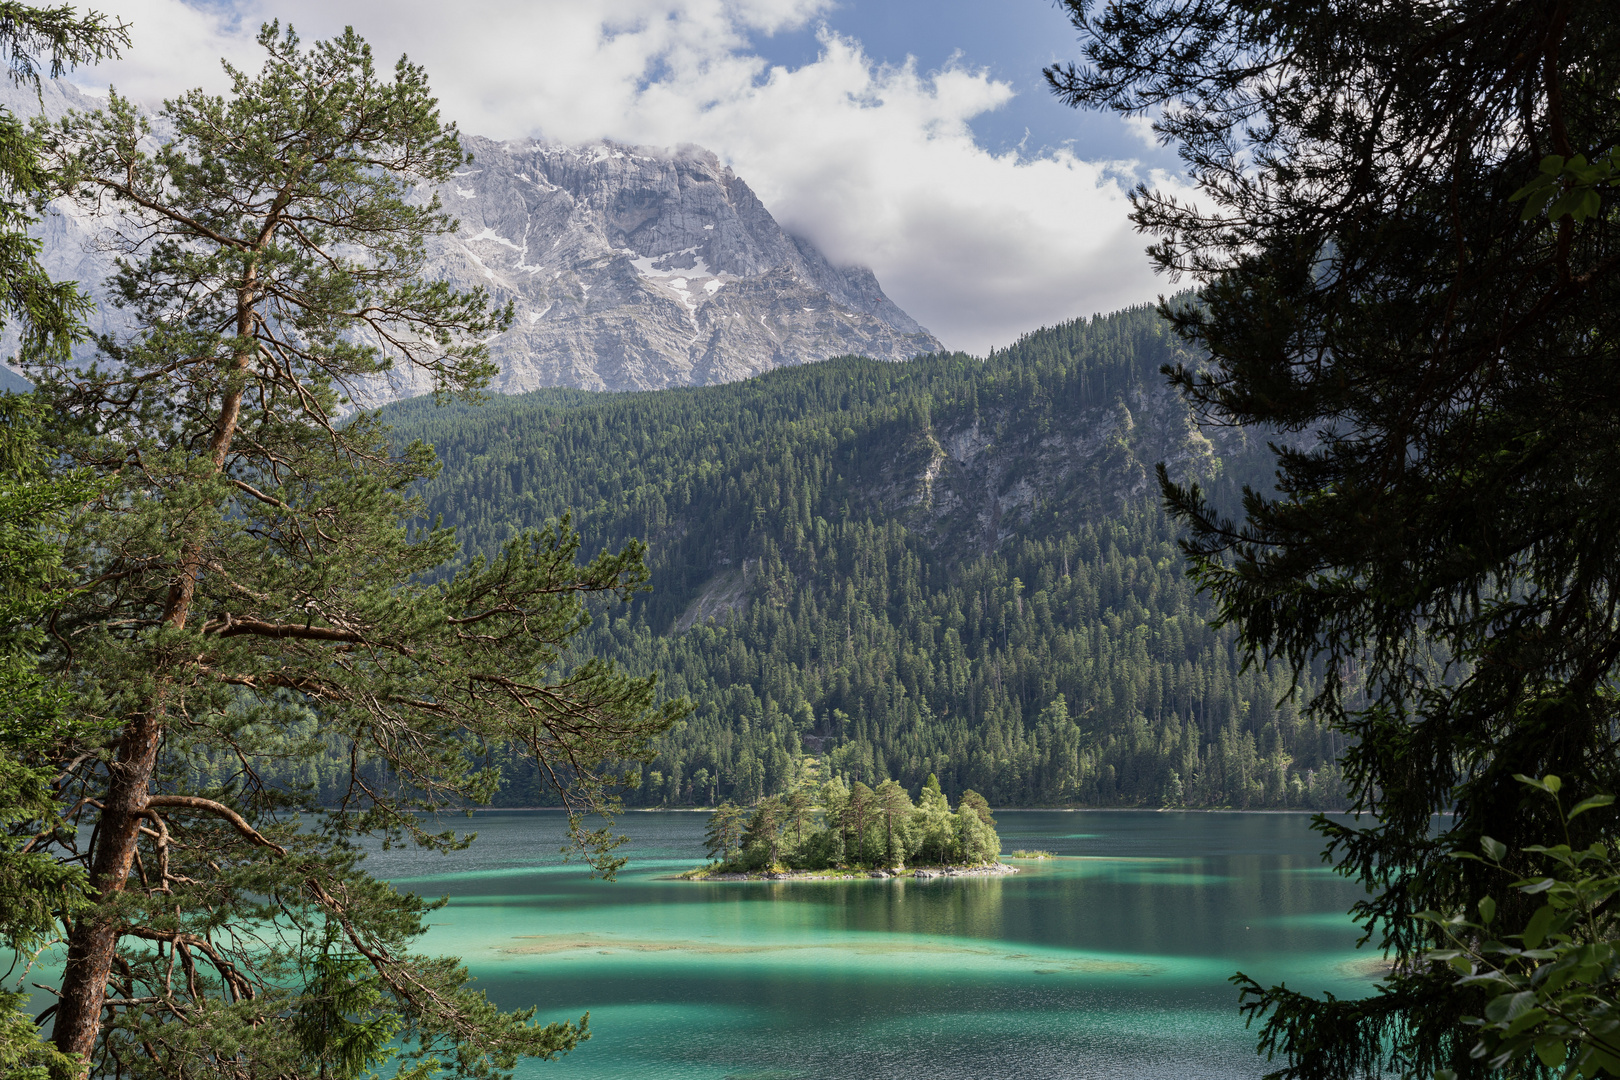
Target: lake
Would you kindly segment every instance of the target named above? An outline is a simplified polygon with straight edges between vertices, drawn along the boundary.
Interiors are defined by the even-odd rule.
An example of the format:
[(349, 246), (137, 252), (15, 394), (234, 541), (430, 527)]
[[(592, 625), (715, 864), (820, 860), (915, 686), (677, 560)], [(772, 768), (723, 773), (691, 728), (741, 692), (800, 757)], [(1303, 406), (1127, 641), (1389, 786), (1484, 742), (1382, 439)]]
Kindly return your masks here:
[(1265, 1071), (1226, 979), (1236, 970), (1301, 989), (1356, 996), (1369, 992), (1378, 954), (1354, 948), (1358, 932), (1344, 913), (1361, 891), (1324, 867), (1306, 816), (1287, 814), (999, 811), (1003, 849), (1038, 848), (1057, 854), (1007, 877), (901, 881), (690, 883), (667, 878), (702, 861), (702, 813), (628, 813), (619, 820), (632, 862), (615, 883), (598, 881), (557, 854), (566, 822), (555, 811), (480, 812), (470, 824), (480, 836), (471, 849), (447, 856), (395, 851), (373, 855), (371, 870), (423, 895), (450, 897), (421, 948), (463, 957), (483, 989), (505, 1008), (536, 1005), (544, 1021), (590, 1014), (593, 1039), (556, 1063), (524, 1062), (518, 1077), (796, 1080), (1258, 1077)]

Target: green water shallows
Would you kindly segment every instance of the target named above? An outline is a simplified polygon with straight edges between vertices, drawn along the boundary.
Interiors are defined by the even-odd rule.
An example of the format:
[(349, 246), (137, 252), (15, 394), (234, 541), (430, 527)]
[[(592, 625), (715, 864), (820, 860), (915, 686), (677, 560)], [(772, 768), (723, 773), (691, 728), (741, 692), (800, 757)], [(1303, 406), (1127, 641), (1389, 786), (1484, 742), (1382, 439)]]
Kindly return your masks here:
[(520, 1077), (824, 1080), (1256, 1077), (1265, 1072), (1226, 980), (1235, 970), (1304, 989), (1355, 997), (1368, 991), (1377, 956), (1355, 950), (1356, 929), (1343, 914), (1359, 893), (1355, 886), (1317, 870), (1321, 843), (1303, 816), (1140, 812), (1002, 812), (1003, 847), (1052, 850), (1055, 860), (1021, 861), (1018, 876), (918, 881), (687, 883), (667, 878), (701, 859), (701, 814), (628, 814), (621, 821), (633, 862), (616, 884), (591, 880), (580, 866), (560, 864), (561, 815), (543, 810), (480, 813), (472, 849), (446, 857), (410, 852), (377, 853), (371, 869), (425, 895), (449, 895), (423, 947), (463, 957), (490, 996), (506, 1007), (536, 1005), (547, 1020), (590, 1013), (594, 1038), (559, 1063), (525, 1063)]

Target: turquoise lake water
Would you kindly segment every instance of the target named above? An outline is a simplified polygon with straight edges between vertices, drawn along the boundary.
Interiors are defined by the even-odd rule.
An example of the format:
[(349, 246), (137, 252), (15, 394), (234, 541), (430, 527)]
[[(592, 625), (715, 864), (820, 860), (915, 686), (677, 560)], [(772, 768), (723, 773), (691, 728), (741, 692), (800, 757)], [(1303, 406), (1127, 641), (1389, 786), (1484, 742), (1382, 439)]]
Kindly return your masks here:
[(591, 1015), (592, 1040), (558, 1061), (520, 1064), (518, 1077), (788, 1080), (1127, 1078), (1256, 1078), (1266, 1071), (1226, 979), (1236, 970), (1301, 989), (1355, 997), (1370, 991), (1377, 955), (1354, 947), (1358, 932), (1344, 913), (1360, 892), (1320, 863), (1321, 842), (1303, 815), (1125, 812), (998, 812), (1003, 849), (1040, 848), (1058, 855), (1007, 877), (904, 881), (689, 883), (667, 878), (701, 861), (704, 815), (633, 813), (619, 819), (632, 862), (615, 883), (598, 881), (557, 854), (565, 824), (558, 812), (480, 812), (471, 823), (479, 838), (469, 850), (445, 856), (399, 851), (375, 854), (369, 868), (413, 892), (450, 896), (421, 949), (463, 956), (482, 988), (504, 1007), (537, 1005), (543, 1020)]

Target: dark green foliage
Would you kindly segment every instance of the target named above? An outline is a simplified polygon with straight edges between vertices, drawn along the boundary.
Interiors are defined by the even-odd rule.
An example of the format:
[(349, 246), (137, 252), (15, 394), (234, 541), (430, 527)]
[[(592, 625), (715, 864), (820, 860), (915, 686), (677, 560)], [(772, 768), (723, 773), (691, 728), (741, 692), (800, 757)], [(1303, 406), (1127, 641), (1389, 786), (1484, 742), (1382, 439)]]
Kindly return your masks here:
[[(1279, 432), (1277, 489), (1252, 492), (1236, 522), (1179, 478), (1166, 478), (1166, 494), (1191, 530), (1191, 567), (1247, 650), (1324, 674), (1312, 711), (1349, 739), (1343, 768), (1356, 807), (1375, 816), (1360, 830), (1322, 824), (1339, 865), (1373, 893), (1356, 912), (1395, 962), (1378, 995), (1362, 1002), (1323, 1001), (1247, 983), (1250, 1004), (1269, 1017), (1263, 1044), (1283, 1059), (1283, 1077), (1484, 1074), (1490, 1063), (1469, 1057), (1481, 991), (1418, 959), (1438, 931), (1419, 911), (1459, 911), (1489, 888), (1487, 868), (1451, 857), (1494, 836), (1528, 874), (1523, 851), (1558, 827), (1551, 805), (1527, 796), (1514, 774), (1559, 775), (1576, 800), (1620, 785), (1618, 662), (1620, 658), (1620, 395), (1620, 192), (1612, 185), (1620, 122), (1620, 25), (1604, 0), (1465, 0), (1455, 3), (1339, 4), (1066, 0), (1090, 66), (1050, 70), (1053, 86), (1071, 103), (1156, 114), (1160, 137), (1177, 146), (1200, 192), (1191, 201), (1142, 191), (1134, 215), (1162, 269), (1194, 273), (1202, 283), (1198, 305), (1165, 305), (1180, 334), (1209, 359), (1176, 367), (1174, 379), (1195, 406), (1218, 421)], [(1571, 827), (1577, 848), (1614, 833), (1594, 815)], [(1509, 892), (1501, 917), (1522, 926), (1535, 899)], [(1515, 1075), (1542, 1070), (1524, 1057), (1503, 1065)], [(1614, 936), (1612, 913), (1582, 933)]]
[(724, 861), (734, 858), (739, 850), (744, 827), (744, 812), (729, 802), (722, 802), (708, 818), (705, 834), (705, 853), (710, 857)]
[(363, 955), (342, 950), (334, 925), (328, 924), (321, 950), (305, 958), (305, 977), (300, 1002), (290, 1021), (305, 1061), (316, 1064), (316, 1076), (338, 1080), (355, 1080), (392, 1056), (388, 1045), (399, 1029), (398, 1021), (379, 1008), (387, 1000), (373, 968)]
[[(666, 693), (690, 698), (694, 714), (658, 742), (658, 754), (625, 797), (638, 805), (744, 803), (784, 790), (801, 753), (817, 754), (830, 770), (874, 788), (891, 777), (913, 793), (931, 772), (950, 796), (972, 787), (998, 803), (1332, 808), (1339, 802), (1334, 740), (1284, 699), (1293, 683), (1283, 670), (1244, 668), (1232, 634), (1205, 626), (1214, 609), (1189, 584), (1151, 477), (1153, 462), (1174, 455), (1224, 490), (1253, 470), (1259, 447), (1231, 432), (1214, 449), (1188, 428), (1187, 412), (1163, 387), (1158, 368), (1181, 354), (1149, 309), (1040, 330), (984, 361), (948, 354), (895, 365), (843, 358), (727, 386), (618, 396), (546, 390), (469, 409), (405, 402), (386, 410), (397, 436), (434, 443), (445, 468), (422, 488), (430, 512), (453, 521), (468, 552), (488, 552), (514, 532), (572, 508), (585, 533), (612, 544), (644, 536), (658, 588), (624, 616), (602, 617), (581, 637), (583, 648), (662, 675)], [(511, 806), (544, 800), (522, 768), (511, 767), (499, 799)], [(320, 786), (332, 783), (314, 762), (300, 776)]]
[[(58, 862), (38, 841), (62, 823), (56, 798), (57, 756), (61, 747), (97, 733), (94, 723), (74, 723), (64, 715), (65, 689), (41, 676), (37, 658), (44, 638), (43, 620), (67, 592), (59, 541), (72, 510), (92, 495), (95, 488), (78, 477), (51, 476), (38, 422), (39, 405), (27, 397), (0, 395), (0, 899), (0, 946), (15, 956), (31, 956), (54, 940), (59, 915), (85, 910), (87, 882), (83, 868)], [(32, 1017), (18, 1011), (23, 999), (14, 993), (0, 992), (0, 1075), (27, 1080), (43, 1080), (52, 1067), (59, 1072), (71, 1064), (40, 1039)]]

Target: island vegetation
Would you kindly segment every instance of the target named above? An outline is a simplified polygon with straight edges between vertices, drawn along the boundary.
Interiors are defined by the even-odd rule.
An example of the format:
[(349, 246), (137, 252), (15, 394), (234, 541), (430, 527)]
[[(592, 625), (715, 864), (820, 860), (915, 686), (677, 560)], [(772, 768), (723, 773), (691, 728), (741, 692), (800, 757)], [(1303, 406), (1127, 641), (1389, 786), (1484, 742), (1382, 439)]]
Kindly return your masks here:
[(699, 879), (718, 875), (860, 870), (915, 871), (921, 868), (976, 868), (996, 865), (1000, 845), (989, 803), (975, 791), (964, 791), (954, 810), (935, 776), (929, 775), (915, 804), (906, 790), (891, 778), (873, 788), (858, 780), (849, 786), (836, 774), (817, 786), (801, 783), (782, 794), (763, 797), (748, 809), (724, 802), (711, 813), (706, 833), (706, 853), (716, 861), (684, 876)]

